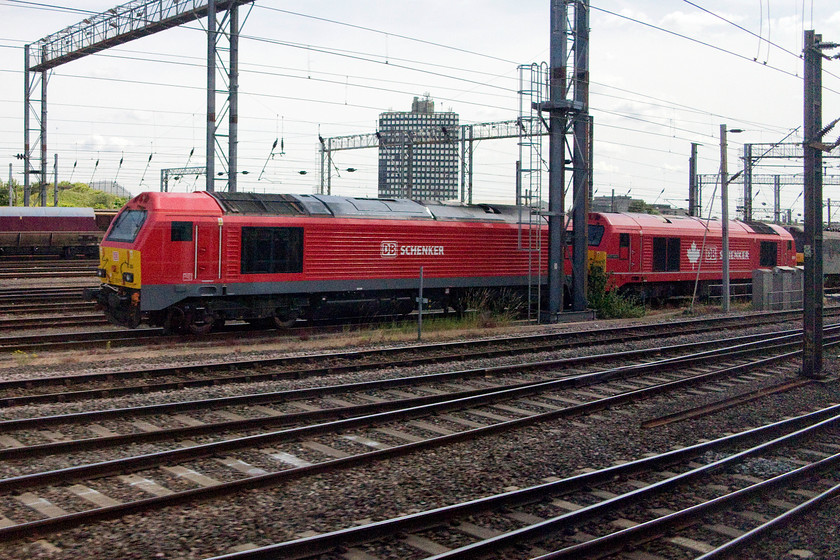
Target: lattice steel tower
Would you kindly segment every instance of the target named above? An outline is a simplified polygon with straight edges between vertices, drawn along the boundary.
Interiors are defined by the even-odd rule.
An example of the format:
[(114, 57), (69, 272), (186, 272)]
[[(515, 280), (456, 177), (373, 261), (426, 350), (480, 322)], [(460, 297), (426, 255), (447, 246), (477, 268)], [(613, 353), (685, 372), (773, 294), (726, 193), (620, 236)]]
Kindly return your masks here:
[(587, 225), (591, 176), (591, 119), (588, 114), (589, 82), (589, 0), (551, 0), (551, 24), (549, 84), (549, 99), (538, 107), (549, 116), (549, 220), (548, 322), (556, 321), (563, 308), (563, 292), (565, 283), (564, 262), (566, 221), (565, 216), (566, 165), (570, 163), (572, 172), (573, 202), (572, 308), (579, 312), (587, 307), (586, 295), (588, 274), (588, 230)]
[[(46, 184), (47, 162), (47, 93), (48, 71), (64, 63), (207, 16), (207, 79), (206, 190), (213, 191), (217, 181), (224, 181), (223, 190), (236, 191), (238, 107), (238, 42), (240, 27), (238, 7), (254, 0), (135, 0), (85, 19), (81, 22), (25, 46), (24, 51), (25, 78), (24, 111), (24, 204), (29, 205), (30, 175), (39, 174), (43, 192)], [(32, 155), (40, 151), (40, 169), (34, 168)], [(230, 53), (227, 62), (218, 54), (226, 50)], [(31, 116), (39, 124), (37, 128), (31, 127)], [(216, 171), (216, 158), (222, 166), (222, 171)], [(32, 131), (36, 133), (34, 142), (29, 142)], [(223, 86), (217, 88), (217, 76)], [(218, 140), (226, 136), (227, 142)], [(41, 196), (43, 205), (46, 197)]]

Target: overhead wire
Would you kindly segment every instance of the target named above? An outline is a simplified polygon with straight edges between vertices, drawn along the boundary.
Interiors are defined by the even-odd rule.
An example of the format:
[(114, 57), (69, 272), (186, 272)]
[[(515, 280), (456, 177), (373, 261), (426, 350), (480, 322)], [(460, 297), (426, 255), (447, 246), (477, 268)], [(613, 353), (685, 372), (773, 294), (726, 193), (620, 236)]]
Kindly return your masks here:
[(355, 24), (340, 21), (328, 18), (277, 8), (257, 4), (257, 8), (283, 13), (338, 25), (398, 38), (410, 41), (473, 55), (511, 64), (518, 64), (518, 62), (475, 51), (427, 40), (380, 30)]
[[(280, 42), (276, 43), (284, 46), (292, 46), (297, 48), (301, 48), (306, 47), (301, 45), (292, 45), (288, 43)], [(45, 4), (41, 4), (33, 2), (14, 2), (20, 4), (38, 4), (42, 6), (49, 6)], [(393, 34), (389, 34), (386, 32), (378, 30), (367, 29), (365, 30), (370, 30), (378, 33), (382, 33), (386, 35), (397, 36)], [(662, 124), (651, 121), (645, 121), (652, 125), (657, 126), (663, 126)], [(620, 114), (616, 112), (613, 113), (624, 118), (633, 118), (635, 117)], [(325, 50), (329, 54), (336, 54), (340, 51), (336, 50)], [(363, 108), (376, 109), (375, 107), (368, 107), (360, 105), (350, 105), (355, 106)], [(494, 106), (477, 103), (472, 103), (475, 105), (482, 106), (492, 107)], [(365, 62), (374, 62), (381, 63), (381, 61), (373, 60), (365, 60)], [(408, 67), (404, 69), (413, 71), (417, 71), (417, 69)], [(302, 15), (304, 18), (309, 16), (305, 14), (294, 13), (294, 15)], [(444, 77), (454, 79), (458, 79), (451, 76), (442, 75), (441, 77)], [(289, 96), (276, 96), (285, 99), (289, 99), (291, 98)], [(318, 18), (317, 16), (313, 16), (314, 19), (321, 19), (326, 20), (326, 18)], [(260, 38), (254, 37), (255, 40), (262, 40), (265, 38)], [(446, 45), (442, 45), (436, 44), (436, 46), (448, 47)], [(336, 23), (343, 24), (343, 22), (337, 22), (331, 21), (331, 23)], [(341, 55), (348, 52), (354, 52), (352, 51), (343, 51)], [(736, 53), (729, 53), (737, 56), (741, 56)], [(693, 40), (686, 36), (682, 37)], [(292, 98), (291, 99), (296, 100), (303, 100), (299, 99)], [(694, 133), (694, 131), (686, 130), (689, 132)], [(663, 134), (659, 134), (662, 136), (668, 136)], [(195, 89), (204, 89), (202, 88), (192, 88)], [(479, 82), (473, 82), (474, 83), (479, 84)], [(283, 9), (278, 11), (284, 11)], [(310, 101), (307, 98), (306, 101)], [(494, 108), (500, 108), (499, 106)], [(604, 111), (608, 113), (610, 111)], [(479, 53), (473, 53), (476, 54), (481, 54)], [(637, 23), (642, 23), (641, 21)], [(352, 25), (351, 23), (347, 25)], [(804, 7), (803, 10), (804, 13)], [(599, 8), (594, 8), (597, 9)], [(727, 52), (729, 51), (724, 51)], [(426, 63), (421, 63), (424, 64)], [(355, 88), (355, 83), (354, 86)], [(486, 84), (481, 84), (484, 85)], [(503, 89), (505, 88), (500, 88)], [(399, 92), (402, 93), (404, 92)], [(638, 119), (641, 120), (643, 119)]]
[[(595, 6), (590, 6), (591, 9), (605, 13), (621, 19), (635, 23), (688, 41), (723, 53), (751, 63), (757, 63), (764, 67), (788, 76), (801, 80), (803, 78), (799, 74), (783, 69), (773, 65), (759, 63), (755, 60), (747, 56), (703, 40), (691, 37), (687, 35), (647, 22), (622, 14), (609, 10)], [(823, 84), (823, 89), (830, 92), (840, 94), (840, 91), (829, 88)]]
[[(754, 37), (759, 39), (760, 42), (763, 42), (780, 50), (796, 58), (802, 58), (802, 55), (794, 52), (758, 34), (728, 19), (723, 16), (712, 11), (690, 0), (684, 0), (682, 1), (734, 27)], [(769, 25), (769, 2), (768, 4), (768, 27)], [(761, 20), (763, 24), (763, 9), (761, 12)], [(752, 60), (757, 60), (757, 57)]]

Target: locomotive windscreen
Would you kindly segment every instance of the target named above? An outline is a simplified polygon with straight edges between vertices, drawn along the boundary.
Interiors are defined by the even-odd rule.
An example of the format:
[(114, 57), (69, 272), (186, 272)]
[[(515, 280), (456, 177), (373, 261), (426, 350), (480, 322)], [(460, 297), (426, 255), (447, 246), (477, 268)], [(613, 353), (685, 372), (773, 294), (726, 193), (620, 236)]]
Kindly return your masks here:
[(105, 241), (111, 241), (133, 243), (146, 218), (147, 212), (144, 210), (123, 210), (116, 218)]

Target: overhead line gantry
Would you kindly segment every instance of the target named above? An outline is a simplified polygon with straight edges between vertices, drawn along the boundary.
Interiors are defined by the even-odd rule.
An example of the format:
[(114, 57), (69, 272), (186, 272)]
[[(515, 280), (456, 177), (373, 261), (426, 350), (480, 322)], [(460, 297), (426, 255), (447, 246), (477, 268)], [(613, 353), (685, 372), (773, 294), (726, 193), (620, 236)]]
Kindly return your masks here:
[[(24, 98), (24, 205), (29, 205), (31, 175), (40, 175), (41, 204), (46, 205), (47, 143), (47, 94), (48, 72), (59, 65), (168, 29), (208, 16), (207, 21), (207, 75), (206, 190), (213, 191), (218, 178), (226, 182), (223, 189), (236, 192), (238, 108), (238, 42), (241, 25), (238, 10), (239, 5), (250, 4), (254, 0), (135, 0), (85, 18), (80, 22), (24, 46), (25, 85)], [(33, 155), (40, 151), (40, 169), (34, 168)], [(215, 166), (217, 156), (224, 170), (217, 173)], [(219, 54), (224, 50), (229, 51), (227, 62)], [(217, 87), (217, 76), (225, 87)], [(30, 142), (30, 134), (35, 132), (34, 142)], [(31, 127), (33, 117), (38, 128)], [(219, 139), (227, 136), (227, 143)]]

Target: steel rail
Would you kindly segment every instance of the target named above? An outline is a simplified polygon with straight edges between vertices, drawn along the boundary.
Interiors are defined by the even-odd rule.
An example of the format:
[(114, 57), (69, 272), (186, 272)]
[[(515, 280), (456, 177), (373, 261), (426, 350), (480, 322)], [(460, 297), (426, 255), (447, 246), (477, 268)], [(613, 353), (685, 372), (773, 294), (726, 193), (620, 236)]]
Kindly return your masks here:
[[(391, 364), (400, 353), (423, 353), (410, 361), (402, 358), (403, 365), (417, 365), (455, 359), (465, 359), (536, 351), (537, 344), (547, 345), (547, 349), (553, 350), (625, 341), (630, 337), (637, 339), (646, 338), (639, 333), (640, 327), (621, 327), (588, 334), (599, 339), (595, 342), (578, 333), (562, 333), (530, 335), (513, 339), (514, 344), (524, 344), (524, 348), (500, 349), (490, 352), (483, 348), (510, 344), (512, 339), (486, 339), (475, 341), (442, 343), (334, 353), (326, 353), (287, 357), (203, 362), (198, 364), (169, 366), (93, 373), (0, 381), (0, 391), (21, 388), (30, 389), (45, 385), (58, 384), (62, 386), (99, 381), (138, 377), (144, 379), (175, 375), (198, 371), (205, 373), (216, 371), (237, 371), (245, 369), (273, 367), (293, 367), (299, 363), (309, 364), (309, 368), (291, 373), (248, 373), (198, 380), (187, 380), (170, 383), (146, 383), (132, 387), (96, 388), (92, 390), (64, 391), (60, 393), (13, 397), (0, 397), (0, 404), (7, 406), (86, 398), (93, 396), (114, 396), (140, 391), (158, 390), (267, 379), (272, 380), (289, 376), (307, 376), (356, 371), (368, 367), (359, 361), (385, 358)], [(328, 362), (327, 366), (311, 366), (319, 361)], [(793, 329), (786, 331), (779, 331), (779, 335), (797, 331)], [(382, 361), (374, 363), (374, 367), (381, 366)], [(660, 335), (651, 333), (647, 338)], [(760, 334), (756, 338), (767, 336)]]
[[(127, 341), (134, 342), (152, 340), (161, 340), (162, 328), (140, 328), (135, 330), (126, 329), (99, 331), (88, 331), (68, 333), (6, 336), (0, 342), (0, 352), (27, 349), (38, 349), (44, 347), (55, 348), (65, 346), (76, 346), (82, 344), (89, 348), (92, 342), (100, 342)], [(15, 381), (0, 381), (0, 386), (7, 386)], [(69, 379), (74, 376), (62, 376)], [(74, 340), (68, 342), (68, 337)], [(56, 376), (48, 379), (57, 379)], [(36, 380), (36, 377), (29, 380)], [(53, 343), (48, 341), (57, 341)]]
[[(720, 512), (733, 505), (742, 503), (773, 490), (799, 481), (816, 473), (837, 467), (840, 463), (840, 452), (831, 456), (747, 487), (659, 518), (595, 539), (533, 558), (532, 560), (544, 560), (579, 559), (592, 555), (598, 557), (623, 550), (629, 545), (636, 545), (662, 536), (670, 531), (681, 529), (696, 524), (698, 517)], [(742, 538), (746, 535), (729, 542), (741, 541), (731, 547), (727, 545), (719, 548), (720, 552), (711, 556), (711, 552), (699, 557), (704, 558), (717, 557), (756, 538), (761, 533), (781, 522), (781, 518), (777, 517), (761, 526), (762, 531), (752, 535), (749, 540)], [(822, 501), (840, 492), (840, 484), (823, 494)], [(462, 558), (460, 556), (448, 556), (444, 554), (432, 557), (426, 560)], [(718, 463), (729, 462), (739, 457), (735, 455), (709, 465), (717, 468)], [(816, 501), (810, 505), (808, 509), (820, 502)], [(695, 475), (693, 471), (683, 475)]]
[(805, 378), (761, 389), (710, 404), (692, 408), (642, 422), (640, 426), (644, 428), (653, 428), (707, 415), (771, 395), (792, 390), (811, 383), (813, 379)]
[[(266, 380), (312, 377), (380, 368), (384, 365), (406, 367), (435, 363), (446, 360), (491, 357), (498, 354), (508, 355), (513, 352), (509, 349), (502, 349), (495, 352), (482, 350), (470, 354), (460, 351), (446, 355), (428, 355), (432, 351), (406, 358), (399, 358), (395, 355), (404, 351), (417, 352), (416, 347), (400, 348), (337, 355), (325, 354), (303, 357), (305, 363), (321, 360), (329, 362), (326, 366), (313, 366), (276, 372), (251, 372), (248, 368), (262, 368), (300, 362), (295, 358), (270, 358), (252, 359), (235, 362), (212, 362), (203, 364), (166, 366), (145, 370), (132, 370), (116, 373), (97, 373), (48, 379), (52, 385), (57, 380), (66, 382), (90, 379), (104, 379), (109, 381), (123, 376), (148, 378), (197, 372), (205, 373), (219, 369), (241, 371), (238, 374), (200, 379), (179, 379), (173, 381), (116, 386), (17, 396), (0, 397), (0, 404), (7, 407), (54, 402), (67, 402), (90, 398), (110, 397), (155, 391), (212, 386), (224, 383), (255, 382)], [(750, 341), (762, 341), (772, 337), (801, 336), (801, 328), (771, 333), (763, 333), (697, 343), (680, 344), (662, 347), (557, 359), (550, 362), (557, 366), (573, 366), (612, 359), (631, 359), (638, 356), (647, 357), (668, 352), (678, 352), (687, 348), (694, 349), (710, 346), (719, 349), (722, 342), (741, 344)], [(24, 387), (28, 389), (37, 384), (37, 379), (0, 382), (0, 390), (13, 387)], [(498, 369), (478, 368), (451, 373), (454, 375), (485, 375), (490, 371), (496, 373), (510, 371), (502, 367)], [(369, 361), (337, 364), (332, 360), (349, 358), (369, 359)], [(529, 362), (513, 365), (516, 370), (529, 370)], [(533, 347), (517, 348), (517, 353), (536, 351)], [(149, 411), (158, 406), (162, 412), (172, 405), (150, 405)], [(834, 328), (840, 328), (840, 324), (827, 327), (829, 333)], [(545, 367), (544, 360), (533, 367)], [(562, 347), (554, 344), (551, 349), (557, 350)], [(7, 425), (0, 421), (0, 427)], [(385, 355), (387, 362), (381, 360)]]
[(552, 482), (401, 517), (266, 546), (251, 550), (216, 556), (205, 560), (273, 560), (280, 558), (289, 560), (308, 558), (329, 552), (338, 547), (344, 547), (379, 539), (399, 533), (429, 529), (448, 522), (454, 518), (478, 514), (499, 508), (525, 504), (550, 496), (563, 494), (586, 487), (601, 484), (622, 476), (627, 476), (694, 458), (710, 451), (717, 450), (789, 429), (796, 431), (715, 462), (603, 502), (586, 507), (535, 525), (511, 532), (433, 557), (437, 559), (472, 558), (512, 545), (512, 541), (535, 540), (544, 534), (559, 530), (572, 523), (580, 523), (619, 504), (637, 500), (648, 489), (662, 490), (703, 474), (710, 469), (721, 467), (731, 460), (760, 453), (774, 446), (783, 445), (787, 437), (794, 434), (803, 438), (822, 425), (840, 422), (840, 404), (822, 410), (680, 449)]
[[(305, 476), (369, 463), (378, 460), (405, 455), (413, 452), (498, 433), (536, 423), (599, 410), (645, 396), (654, 395), (689, 384), (741, 373), (759, 364), (765, 365), (800, 355), (801, 351), (774, 358), (760, 360), (752, 364), (730, 367), (691, 378), (665, 383), (599, 399), (592, 402), (495, 424), (389, 448), (326, 461), (312, 465), (254, 476), (231, 482), (113, 506), (98, 508), (43, 520), (0, 528), (0, 538), (11, 538), (97, 520), (105, 520), (140, 511), (225, 495), (243, 490), (275, 485)], [(190, 460), (240, 448), (244, 445), (257, 445), (282, 439), (288, 440), (399, 419), (406, 419), (424, 416), (432, 412), (454, 410), (488, 403), (508, 395), (531, 394), (543, 387), (556, 387), (565, 380), (542, 383), (530, 388), (500, 391), (493, 395), (483, 395), (331, 422), (208, 444), (51, 471), (28, 476), (0, 479), (0, 490), (14, 489), (76, 479), (85, 476), (101, 476), (131, 471), (174, 461)], [(623, 367), (597, 374), (584, 374), (591, 377), (600, 375), (610, 378), (622, 373)]]
[[(189, 336), (161, 337), (163, 329), (151, 327), (140, 329), (122, 329), (118, 331), (100, 331), (77, 333), (50, 334), (35, 336), (23, 336), (5, 337), (0, 343), (0, 351), (61, 349), (74, 348), (83, 345), (88, 348), (95, 342), (111, 343), (118, 342), (123, 345), (145, 344), (147, 340), (153, 340), (157, 337), (161, 341), (170, 342), (174, 340), (208, 340), (215, 335), (226, 336), (226, 331), (201, 337)], [(788, 320), (794, 320), (801, 317), (801, 310), (764, 312), (756, 314), (730, 315), (724, 317), (691, 319), (680, 321), (658, 324), (663, 326), (667, 325), (670, 334), (678, 334), (686, 332), (696, 332), (698, 325), (711, 324), (719, 325), (719, 328), (743, 327), (745, 323), (757, 325)], [(636, 332), (651, 328), (656, 324), (647, 324), (609, 329), (601, 332), (618, 332), (623, 330), (629, 338)], [(584, 336), (583, 334), (595, 335), (596, 331), (576, 331), (571, 332), (531, 336), (558, 337)], [(840, 306), (826, 307), (824, 313), (825, 317), (840, 315)], [(498, 339), (488, 339), (487, 343), (498, 343)], [(477, 344), (473, 342), (464, 344)]]
[[(840, 423), (840, 416), (836, 416), (713, 462), (635, 490), (542, 522), (427, 558), (426, 560), (470, 560), (478, 556), (525, 541), (532, 542), (548, 536), (562, 528), (587, 521), (620, 508), (631, 506), (685, 483), (690, 482), (730, 464), (806, 437), (827, 426)], [(580, 558), (583, 553), (599, 553), (616, 551), (616, 545), (623, 547), (627, 543), (628, 535), (641, 534), (654, 528), (661, 532), (666, 518), (668, 526), (676, 519), (684, 520), (703, 509), (696, 506), (658, 520), (623, 530), (608, 536), (541, 556), (540, 560), (567, 558)], [(816, 469), (823, 469), (840, 462), (840, 453), (789, 473), (790, 477), (795, 473), (799, 476), (803, 473), (807, 474)], [(769, 481), (786, 480), (786, 475), (781, 475)], [(726, 501), (719, 499), (710, 501), (718, 506)], [(735, 493), (743, 496), (749, 488)]]
[[(544, 380), (454, 392), (440, 395), (421, 396), (385, 402), (332, 408), (273, 416), (229, 421), (127, 434), (54, 442), (37, 445), (0, 449), (0, 460), (103, 448), (121, 445), (219, 433), (224, 431), (284, 426), (299, 423), (361, 416), (461, 399), (493, 394), (503, 391), (526, 389), (552, 381)], [(455, 378), (478, 376), (485, 377), (495, 374), (515, 373), (532, 368), (531, 364), (525, 363), (402, 378), (282, 391), (271, 393), (214, 398), (201, 401), (185, 401), (140, 407), (146, 414), (177, 412), (218, 405), (265, 404), (285, 400), (295, 400), (333, 395), (350, 391), (366, 391), (391, 388), (427, 382), (443, 382)], [(0, 430), (8, 432), (15, 429), (40, 428), (62, 424), (69, 418), (92, 421), (123, 417), (134, 413), (134, 409), (115, 409), (0, 421)], [(622, 373), (622, 378), (658, 369), (665, 365), (689, 364), (708, 360), (709, 354), (704, 352), (698, 355), (681, 356), (606, 370), (612, 374)], [(603, 383), (605, 378), (587, 373), (561, 378), (559, 388), (576, 388)], [(540, 367), (554, 367), (582, 361), (574, 358), (547, 362), (538, 362)], [(717, 349), (720, 356), (733, 356), (735, 347)], [(740, 345), (745, 353), (756, 352), (755, 342)], [(785, 340), (797, 335), (773, 338), (767, 344), (786, 344)]]
[(95, 267), (99, 264), (99, 260), (91, 258), (82, 258), (60, 259), (53, 256), (45, 255), (6, 255), (0, 257), (0, 271), (5, 267), (26, 266), (43, 266), (62, 265), (91, 266)]
[(51, 299), (49, 303), (25, 303), (5, 304), (0, 301), (0, 314), (20, 314), (22, 313), (35, 314), (59, 311), (86, 310), (91, 310), (95, 307), (94, 303), (74, 299), (61, 302)]
[[(515, 372), (531, 369), (531, 363), (523, 362), (505, 366), (492, 366), (379, 380), (250, 394), (110, 409), (105, 409), (57, 415), (0, 420), (0, 431), (49, 426), (72, 421), (98, 421), (130, 415), (145, 415), (247, 404), (264, 404), (305, 398), (320, 397), (355, 391), (364, 391), (398, 387), (424, 382), (442, 382), (449, 379)], [(539, 367), (568, 367), (611, 360), (624, 360), (711, 346), (723, 351), (722, 343), (733, 344), (732, 348), (745, 343), (773, 339), (774, 344), (784, 337), (801, 337), (801, 330), (794, 329), (695, 343), (687, 343), (651, 348), (565, 358), (547, 361), (533, 362)], [(66, 402), (70, 400), (78, 400), (77, 396), (111, 397), (125, 391), (148, 393), (152, 391), (195, 386), (182, 380), (169, 383), (110, 388), (96, 388), (82, 391), (15, 397), (0, 397), (0, 403), (9, 406), (36, 404), (42, 400)], [(284, 371), (282, 376), (296, 379), (344, 372), (333, 364), (323, 367)], [(384, 363), (378, 362), (348, 365), (355, 372), (382, 367)], [(280, 374), (248, 374), (235, 377), (239, 380), (257, 381), (264, 375), (276, 376)], [(403, 367), (417, 364), (414, 359), (402, 362), (388, 361), (387, 365)], [(218, 377), (207, 383), (218, 384)], [(254, 367), (263, 365), (258, 362)]]
[(0, 271), (0, 279), (32, 279), (55, 278), (82, 277), (95, 277), (95, 269), (79, 270), (74, 271), (70, 270), (50, 271), (7, 272)]
[(7, 274), (19, 273), (25, 275), (30, 273), (51, 272), (78, 272), (95, 273), (97, 265), (93, 264), (77, 263), (46, 263), (15, 265), (0, 262), (0, 273)]
[(840, 496), (840, 483), (827, 490), (772, 519), (719, 547), (695, 559), (696, 560), (715, 560), (731, 554), (749, 544), (753, 543), (760, 537), (772, 530), (781, 528), (826, 502)]
[(98, 313), (89, 313), (80, 315), (60, 315), (25, 318), (0, 319), (0, 329), (15, 329), (48, 328), (74, 326), (85, 326), (101, 324), (108, 324), (107, 318)]

